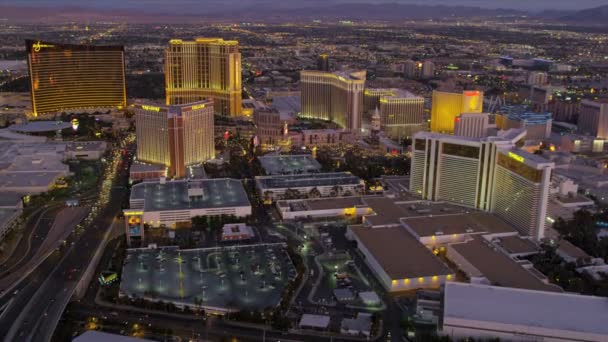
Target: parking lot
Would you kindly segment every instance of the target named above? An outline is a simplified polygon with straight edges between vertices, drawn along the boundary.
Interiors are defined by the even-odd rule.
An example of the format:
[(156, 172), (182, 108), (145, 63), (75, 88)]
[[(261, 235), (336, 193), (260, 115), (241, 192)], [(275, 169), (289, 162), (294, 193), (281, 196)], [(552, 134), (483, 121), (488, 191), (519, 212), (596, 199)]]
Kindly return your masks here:
[(201, 306), (211, 310), (215, 307), (219, 310), (261, 310), (278, 304), (289, 281), (296, 277), (296, 270), (283, 244), (257, 244), (253, 245), (182, 250), (175, 248), (149, 249), (133, 249), (129, 250), (124, 264), (120, 289), (121, 295), (157, 300), (194, 307)]

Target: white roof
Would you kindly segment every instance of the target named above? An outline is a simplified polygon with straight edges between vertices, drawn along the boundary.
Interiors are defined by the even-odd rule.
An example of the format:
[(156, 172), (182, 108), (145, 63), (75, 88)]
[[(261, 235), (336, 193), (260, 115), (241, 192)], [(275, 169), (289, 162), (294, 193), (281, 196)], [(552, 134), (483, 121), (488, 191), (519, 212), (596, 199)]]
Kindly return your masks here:
[(302, 327), (324, 328), (328, 328), (330, 321), (330, 317), (329, 316), (321, 315), (303, 314), (300, 321), (299, 326)]
[(370, 303), (375, 303), (380, 302), (380, 299), (376, 292), (372, 291), (367, 291), (365, 292), (361, 292), (360, 291), (359, 296), (363, 302)]
[(494, 322), (504, 324), (604, 335), (608, 335), (608, 298), (561, 293), (528, 290), (464, 283), (449, 282), (445, 284), (444, 313), (444, 321), (449, 318), (475, 321)]
[(113, 334), (97, 331), (86, 331), (81, 335), (77, 337), (72, 340), (74, 342), (143, 342), (150, 341), (152, 340), (143, 339)]

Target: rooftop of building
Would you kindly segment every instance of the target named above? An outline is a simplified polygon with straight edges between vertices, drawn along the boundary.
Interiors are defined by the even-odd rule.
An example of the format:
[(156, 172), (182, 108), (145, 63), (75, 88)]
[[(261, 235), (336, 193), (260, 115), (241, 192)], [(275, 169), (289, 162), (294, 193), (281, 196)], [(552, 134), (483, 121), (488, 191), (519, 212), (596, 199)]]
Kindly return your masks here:
[(608, 298), (572, 294), (538, 291), (474, 284), (449, 282), (445, 284), (444, 313), (444, 318), (454, 318), (473, 321), (495, 322), (502, 325), (519, 326), (530, 326), (552, 330), (571, 331), (608, 335), (608, 325), (604, 323), (608, 318)]
[(456, 143), (473, 143), (471, 145), (475, 145), (484, 142), (492, 142), (499, 143), (514, 144), (526, 135), (525, 129), (511, 129), (505, 130), (498, 131), (497, 135), (478, 138), (472, 137), (458, 136), (447, 134), (433, 132), (423, 131), (418, 132), (414, 135), (414, 139), (433, 139)]
[(116, 342), (144, 342), (151, 341), (153, 340), (143, 339), (115, 334), (92, 330), (88, 330), (73, 339), (73, 342), (105, 342), (109, 341)]
[(40, 133), (53, 132), (73, 127), (70, 122), (55, 121), (32, 121), (27, 123), (11, 125), (8, 129), (13, 132), (32, 133)]
[(431, 215), (420, 217), (413, 217), (401, 219), (418, 237), (433, 236), (488, 233), (516, 233), (514, 228), (498, 217), (488, 213), (477, 212), (465, 214), (460, 213), (456, 214)]
[(22, 191), (18, 189), (22, 189), (26, 192), (30, 192), (26, 188), (35, 188), (44, 187), (49, 188), (58, 179), (66, 175), (64, 172), (17, 172), (13, 173), (0, 173), (0, 189), (3, 193), (5, 190), (12, 191)]
[(594, 204), (593, 200), (589, 198), (579, 194), (575, 194), (571, 196), (569, 195), (563, 196), (565, 195), (559, 195), (555, 197), (555, 200), (561, 203), (568, 204), (592, 205)]
[(15, 192), (2, 192), (2, 196), (0, 196), (0, 207), (10, 208), (14, 208), (20, 206), (22, 202), (22, 199), (23, 195)]
[(334, 198), (318, 199), (313, 199), (305, 200), (306, 206), (309, 210), (318, 210), (337, 209), (357, 207), (365, 206), (365, 205), (360, 197), (338, 197)]
[(389, 190), (396, 192), (409, 192), (410, 178), (409, 176), (381, 176), (381, 180)]
[(287, 175), (261, 176), (256, 176), (256, 180), (264, 189), (283, 188), (296, 188), (322, 186), (332, 186), (353, 185), (360, 184), (361, 180), (357, 177), (348, 172), (331, 172), (329, 173), (319, 173), (309, 174)]
[[(191, 209), (238, 207), (251, 206), (241, 181), (234, 179), (222, 178), (224, 179), (208, 179), (191, 182), (185, 180), (167, 181), (163, 184), (161, 181), (151, 182), (145, 182), (134, 185), (131, 190), (131, 200), (144, 200), (144, 211), (186, 210)], [(193, 187), (195, 183), (197, 187), (202, 188), (202, 196), (189, 197), (188, 192), (189, 187)]]
[(481, 236), (475, 234), (468, 242), (453, 244), (449, 246), (460, 255), (494, 285), (535, 290), (561, 292), (558, 286), (546, 284), (512, 259), (499, 251)]
[(398, 88), (369, 88), (364, 91), (366, 95), (375, 93), (379, 93), (381, 97), (388, 99), (401, 99), (405, 98), (414, 99), (414, 98), (419, 99), (423, 99), (422, 97), (418, 96), (407, 90)]
[(407, 230), (402, 227), (378, 228), (370, 228), (362, 225), (348, 226), (351, 231), (372, 255), (391, 279), (391, 280), (410, 279), (421, 277), (437, 276), (454, 274), (449, 268), (427, 248), (412, 236)]
[(395, 225), (401, 225), (401, 218), (414, 217), (425, 217), (433, 215), (440, 215), (462, 213), (466, 213), (471, 211), (471, 209), (466, 208), (451, 204), (440, 202), (419, 201), (402, 203), (397, 202), (393, 199), (385, 197), (367, 197), (362, 199), (374, 212), (374, 214), (365, 216), (365, 222), (372, 226)]
[(507, 106), (503, 106), (499, 108), (498, 113), (499, 114), (507, 116), (509, 120), (520, 121), (524, 121), (528, 124), (544, 124), (548, 120), (552, 119), (552, 113), (547, 112), (541, 113), (533, 112), (528, 106), (524, 105), (509, 105)]
[(511, 236), (506, 236), (497, 238), (495, 242), (505, 249), (505, 251), (510, 254), (522, 254), (535, 253), (539, 251), (539, 247), (534, 243), (528, 239), (523, 238), (517, 235), (513, 235)]
[(553, 167), (555, 164), (551, 161), (547, 159), (540, 155), (530, 153), (524, 150), (515, 148), (509, 149), (500, 149), (499, 151), (510, 157), (515, 159), (529, 166), (536, 168), (540, 168), (544, 167), (549, 166)]
[(214, 101), (210, 99), (208, 100), (204, 100), (181, 104), (168, 105), (162, 104), (157, 103), (152, 101), (136, 101), (133, 105), (137, 108), (147, 111), (158, 112), (160, 111), (168, 113), (169, 116), (181, 116), (185, 112), (202, 109), (213, 106)]
[(197, 37), (193, 40), (187, 41), (186, 40), (178, 39), (172, 39), (170, 40), (170, 44), (174, 45), (185, 44), (192, 44), (203, 43), (207, 44), (230, 45), (238, 45), (238, 41), (236, 40), (224, 40), (223, 38), (207, 37)]
[(317, 172), (321, 169), (321, 165), (310, 155), (306, 154), (307, 155), (267, 155), (259, 157), (258, 158), (265, 171), (268, 175), (284, 174)]
[(562, 252), (566, 254), (572, 258), (578, 259), (581, 258), (589, 258), (590, 256), (584, 251), (567, 240), (563, 239), (561, 239), (558, 243), (558, 251)]
[(330, 323), (330, 316), (325, 315), (303, 314), (299, 322), (299, 326), (304, 327), (310, 327), (315, 328), (324, 329), (328, 327)]
[(132, 173), (137, 172), (150, 172), (163, 171), (167, 168), (165, 165), (157, 164), (152, 164), (137, 161), (133, 162), (130, 168), (130, 172)]
[(66, 147), (66, 151), (104, 151), (107, 147), (107, 143), (104, 141), (75, 141), (70, 143)]
[(314, 74), (318, 74), (333, 75), (343, 80), (354, 81), (365, 81), (366, 71), (364, 70), (359, 70), (337, 71), (330, 72), (315, 70), (302, 70), (302, 73)]

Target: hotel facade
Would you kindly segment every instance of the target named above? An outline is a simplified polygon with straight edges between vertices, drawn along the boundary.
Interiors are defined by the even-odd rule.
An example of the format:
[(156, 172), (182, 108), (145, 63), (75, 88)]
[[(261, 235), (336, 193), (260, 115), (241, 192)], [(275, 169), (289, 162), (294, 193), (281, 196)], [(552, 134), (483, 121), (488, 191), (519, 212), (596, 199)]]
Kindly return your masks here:
[(412, 165), (410, 179), (410, 190), (428, 200), (449, 202), (494, 213), (515, 226), (522, 234), (538, 239), (544, 238), (544, 232), (551, 174), (554, 164), (540, 157), (515, 148), (516, 144), (525, 138), (525, 130), (510, 130), (501, 136), (484, 138), (471, 138), (424, 132), (416, 134), (413, 140)]
[(178, 178), (186, 177), (186, 166), (195, 164), (199, 164), (215, 157), (213, 105), (213, 101), (201, 101), (183, 105), (161, 106), (142, 104), (135, 104), (135, 114), (137, 145), (137, 157), (139, 161), (168, 166), (168, 176)]
[(238, 41), (230, 40), (224, 40), (220, 38), (198, 38), (193, 41), (184, 41), (177, 39), (171, 40), (165, 54), (166, 105), (178, 105), (200, 101), (206, 99), (214, 99), (214, 112), (226, 116), (240, 116), (242, 112), (241, 56)]
[(424, 129), (426, 125), (424, 118), (424, 99), (404, 90), (391, 88), (387, 89), (377, 88), (367, 88), (364, 93), (364, 106), (367, 113), (378, 109), (380, 116), (380, 120), (381, 130), (385, 132), (388, 137), (398, 140), (411, 136), (415, 133)]
[(455, 122), (457, 117), (464, 113), (481, 113), (483, 109), (483, 92), (479, 91), (465, 91), (461, 93), (451, 93), (447, 92), (433, 91), (432, 96), (431, 123), (430, 127), (432, 132), (453, 134), (455, 129)]
[(32, 108), (34, 115), (67, 111), (84, 110), (100, 108), (112, 108), (123, 109), (126, 104), (125, 71), (124, 62), (124, 46), (114, 46), (75, 45), (26, 40), (26, 47), (31, 87)]
[(334, 122), (345, 129), (360, 131), (363, 111), (363, 101), (366, 72), (362, 71), (345, 73), (346, 72), (338, 72), (334, 73), (308, 70), (305, 70), (300, 72), (302, 110), (300, 116), (304, 118), (320, 119)]

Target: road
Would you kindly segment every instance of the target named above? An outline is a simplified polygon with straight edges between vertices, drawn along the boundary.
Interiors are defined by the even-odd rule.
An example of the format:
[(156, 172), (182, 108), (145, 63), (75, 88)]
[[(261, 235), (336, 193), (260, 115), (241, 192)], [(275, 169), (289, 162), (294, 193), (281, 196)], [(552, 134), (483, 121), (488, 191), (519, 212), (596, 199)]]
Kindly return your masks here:
[[(171, 335), (179, 336), (183, 338), (199, 338), (204, 340), (221, 341), (231, 341), (234, 337), (239, 341), (346, 341), (353, 340), (321, 336), (309, 336), (292, 333), (286, 333), (271, 331), (265, 331), (256, 328), (232, 326), (221, 318), (211, 317), (205, 320), (187, 320), (182, 318), (170, 317), (160, 314), (148, 314), (126, 311), (115, 311), (110, 308), (105, 308), (80, 304), (70, 309), (68, 318), (73, 322), (85, 324), (90, 317), (96, 317), (101, 321), (100, 328), (104, 331), (119, 334), (133, 334), (134, 331), (138, 331), (150, 339), (162, 340), (167, 337), (162, 331), (171, 330)], [(135, 329), (136, 324), (139, 329)]]
[[(24, 336), (33, 335), (33, 328), (36, 323), (42, 324), (47, 317), (48, 313), (54, 309), (53, 304), (62, 302), (58, 300), (62, 293), (71, 292), (82, 271), (87, 268), (97, 246), (102, 240), (105, 231), (119, 211), (121, 201), (110, 201), (110, 204), (104, 213), (96, 220), (80, 235), (73, 233), (66, 240), (66, 245), (60, 250), (52, 253), (50, 257), (37, 268), (9, 294), (2, 300), (6, 302), (11, 301), (0, 317), (0, 334), (6, 341), (25, 340)], [(120, 198), (126, 194), (126, 189), (115, 189), (113, 196)], [(12, 327), (16, 321), (20, 323), (18, 328)], [(15, 290), (19, 291), (11, 297)], [(39, 340), (34, 336), (33, 341)], [(61, 315), (62, 309), (57, 313)]]
[(55, 216), (59, 209), (59, 205), (47, 205), (33, 212), (26, 222), (23, 235), (10, 258), (0, 266), (0, 278), (3, 278), (21, 266), (28, 259), (32, 257), (44, 240), (54, 220)]
[[(83, 271), (87, 269), (97, 248), (102, 241), (106, 230), (121, 210), (121, 204), (128, 192), (124, 186), (127, 182), (128, 175), (122, 167), (109, 193), (109, 200), (106, 206), (101, 208), (93, 220), (81, 231), (75, 230), (65, 239), (66, 243), (59, 250), (55, 251), (26, 278), (0, 300), (0, 337), (5, 341), (48, 341), (55, 327), (54, 323), (62, 313), (73, 290)], [(124, 160), (130, 156), (123, 156)]]

